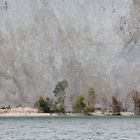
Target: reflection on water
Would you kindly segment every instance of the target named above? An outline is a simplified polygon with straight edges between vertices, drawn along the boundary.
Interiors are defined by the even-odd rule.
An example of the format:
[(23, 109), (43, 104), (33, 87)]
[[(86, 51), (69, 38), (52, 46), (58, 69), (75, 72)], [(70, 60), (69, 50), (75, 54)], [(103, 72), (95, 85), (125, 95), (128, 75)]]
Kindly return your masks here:
[(49, 140), (101, 140), (140, 140), (140, 118), (138, 117), (116, 117), (112, 116), (114, 117), (10, 117), (12, 118), (5, 117), (1, 117), (0, 120), (0, 139), (5, 140)]

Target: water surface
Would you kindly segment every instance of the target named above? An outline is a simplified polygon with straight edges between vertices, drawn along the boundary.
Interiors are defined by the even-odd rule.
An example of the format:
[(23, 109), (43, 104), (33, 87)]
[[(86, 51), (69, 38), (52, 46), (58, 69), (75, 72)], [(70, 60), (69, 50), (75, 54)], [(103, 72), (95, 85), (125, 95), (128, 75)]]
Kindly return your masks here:
[(0, 117), (0, 139), (3, 140), (55, 140), (140, 140), (140, 118), (138, 117), (84, 117), (65, 117), (60, 116), (62, 117)]

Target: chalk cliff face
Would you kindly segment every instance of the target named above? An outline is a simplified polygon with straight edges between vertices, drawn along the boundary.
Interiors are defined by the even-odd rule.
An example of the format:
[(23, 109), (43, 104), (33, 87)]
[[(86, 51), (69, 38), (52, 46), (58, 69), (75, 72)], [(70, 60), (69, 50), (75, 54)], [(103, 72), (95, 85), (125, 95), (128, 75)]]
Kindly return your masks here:
[(53, 90), (57, 82), (64, 79), (67, 79), (69, 83), (69, 87), (67, 91), (67, 97), (71, 99), (75, 95), (86, 95), (90, 87), (94, 87), (98, 95), (109, 95), (118, 93), (123, 96), (127, 96), (125, 95), (134, 88), (140, 90), (140, 0), (1, 0), (0, 3), (0, 104), (7, 104), (16, 105), (21, 103), (27, 105), (33, 105), (34, 101), (40, 96), (45, 96), (53, 97)]

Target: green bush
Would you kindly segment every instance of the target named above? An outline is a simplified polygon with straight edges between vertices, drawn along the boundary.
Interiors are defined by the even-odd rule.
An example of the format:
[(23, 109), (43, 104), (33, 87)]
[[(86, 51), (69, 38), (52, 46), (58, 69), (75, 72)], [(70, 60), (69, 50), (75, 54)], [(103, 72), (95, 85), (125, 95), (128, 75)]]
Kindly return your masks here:
[(49, 106), (46, 101), (43, 97), (39, 97), (38, 101), (35, 103), (35, 108), (36, 106), (39, 110), (39, 112), (46, 113), (50, 113), (50, 110)]
[(84, 112), (87, 113), (91, 113), (95, 111), (95, 107), (90, 106), (86, 106), (84, 109)]
[(76, 99), (76, 100), (73, 106), (73, 112), (79, 113), (84, 112), (84, 107), (85, 109), (86, 105), (84, 102), (85, 98), (82, 96), (78, 96)]

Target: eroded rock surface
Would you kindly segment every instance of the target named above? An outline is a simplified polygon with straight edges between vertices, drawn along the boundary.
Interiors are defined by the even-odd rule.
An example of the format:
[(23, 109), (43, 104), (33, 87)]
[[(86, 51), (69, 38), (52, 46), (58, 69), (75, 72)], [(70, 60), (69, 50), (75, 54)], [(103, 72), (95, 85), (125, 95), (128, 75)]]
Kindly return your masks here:
[(0, 3), (0, 104), (8, 104), (15, 105), (19, 104), (32, 105), (38, 96), (52, 96), (55, 85), (59, 80), (67, 79), (70, 85), (67, 94), (70, 99), (75, 95), (86, 95), (90, 87), (94, 87), (97, 93), (101, 95), (109, 95), (118, 93), (123, 96), (127, 96), (125, 95), (134, 88), (140, 90), (140, 0), (1, 0)]

